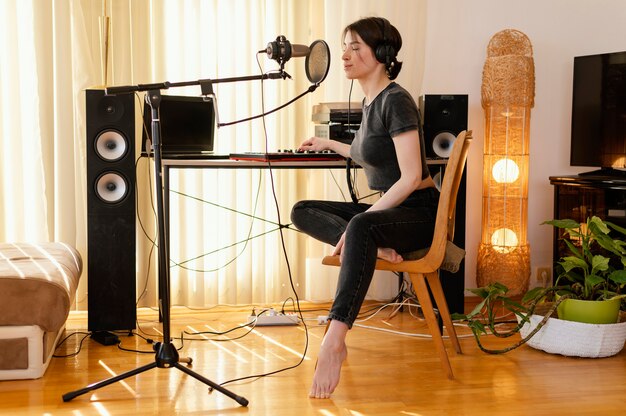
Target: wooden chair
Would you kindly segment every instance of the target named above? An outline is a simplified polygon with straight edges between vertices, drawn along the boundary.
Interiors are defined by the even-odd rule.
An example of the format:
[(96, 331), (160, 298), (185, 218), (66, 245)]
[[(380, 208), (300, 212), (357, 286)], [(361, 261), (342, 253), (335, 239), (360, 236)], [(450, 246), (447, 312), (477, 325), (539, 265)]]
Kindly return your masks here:
[[(456, 200), (470, 144), (472, 140), (471, 131), (463, 131), (458, 136), (453, 145), (452, 152), (447, 164), (442, 184), (432, 243), (424, 257), (414, 260), (408, 260), (395, 264), (379, 259), (376, 264), (376, 269), (408, 273), (412, 281), (419, 302), (445, 372), (449, 379), (454, 378), (448, 355), (445, 348), (429, 292), (429, 287), (439, 309), (439, 313), (451, 341), (457, 353), (461, 355), (461, 348), (452, 322), (439, 277), (438, 271), (444, 261), (447, 242), (452, 241), (454, 233), (454, 223)], [(321, 263), (327, 265), (340, 266), (340, 256), (326, 256)]]

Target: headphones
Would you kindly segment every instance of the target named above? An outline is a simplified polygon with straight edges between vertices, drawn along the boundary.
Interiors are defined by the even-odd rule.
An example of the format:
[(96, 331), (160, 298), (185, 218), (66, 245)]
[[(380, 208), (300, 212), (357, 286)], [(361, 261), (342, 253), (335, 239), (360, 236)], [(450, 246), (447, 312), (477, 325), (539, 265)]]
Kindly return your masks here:
[(382, 36), (382, 40), (379, 45), (376, 46), (375, 52), (375, 56), (378, 61), (385, 64), (388, 67), (397, 55), (395, 48), (389, 43), (386, 37), (386, 26), (387, 20), (384, 18), (375, 18), (375, 20), (379, 26), (381, 30)]

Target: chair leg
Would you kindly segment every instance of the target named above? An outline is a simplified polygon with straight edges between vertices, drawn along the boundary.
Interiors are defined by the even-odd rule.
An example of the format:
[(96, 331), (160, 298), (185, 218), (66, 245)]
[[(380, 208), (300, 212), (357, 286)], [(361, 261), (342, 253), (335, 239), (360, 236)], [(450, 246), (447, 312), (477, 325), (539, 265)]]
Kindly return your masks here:
[(425, 277), (423, 274), (410, 274), (411, 278), (426, 321), (433, 338), (434, 343), (444, 370), (449, 379), (454, 379), (454, 377), (449, 359), (444, 345), (443, 340), (437, 321), (428, 289)]
[(443, 290), (439, 276), (436, 272), (426, 276), (428, 283), (436, 302), (438, 310), (443, 321), (447, 332), (455, 349), (458, 354), (462, 353), (460, 344), (452, 321)]

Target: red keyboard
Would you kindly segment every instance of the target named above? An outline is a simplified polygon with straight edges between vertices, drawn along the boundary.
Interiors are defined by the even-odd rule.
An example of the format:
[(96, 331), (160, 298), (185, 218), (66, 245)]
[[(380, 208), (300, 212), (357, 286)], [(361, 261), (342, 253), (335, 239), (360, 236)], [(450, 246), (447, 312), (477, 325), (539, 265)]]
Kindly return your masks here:
[(268, 153), (258, 152), (230, 153), (229, 157), (230, 159), (237, 160), (272, 162), (307, 161), (330, 161), (345, 160), (344, 157), (336, 153), (327, 151), (319, 152), (282, 151)]

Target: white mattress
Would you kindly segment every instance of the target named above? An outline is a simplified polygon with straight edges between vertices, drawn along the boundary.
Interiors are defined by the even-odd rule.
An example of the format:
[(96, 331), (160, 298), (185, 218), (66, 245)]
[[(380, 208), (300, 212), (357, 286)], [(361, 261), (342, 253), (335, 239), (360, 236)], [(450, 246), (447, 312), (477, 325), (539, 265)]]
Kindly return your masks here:
[(30, 379), (34, 379), (42, 377), (48, 367), (57, 343), (64, 332), (64, 327), (59, 330), (54, 340), (54, 345), (50, 350), (48, 354), (44, 358), (44, 342), (45, 332), (37, 325), (31, 325), (29, 326), (0, 326), (0, 339), (8, 339), (27, 338), (28, 344), (28, 368), (22, 369), (10, 369), (0, 370), (0, 380)]

